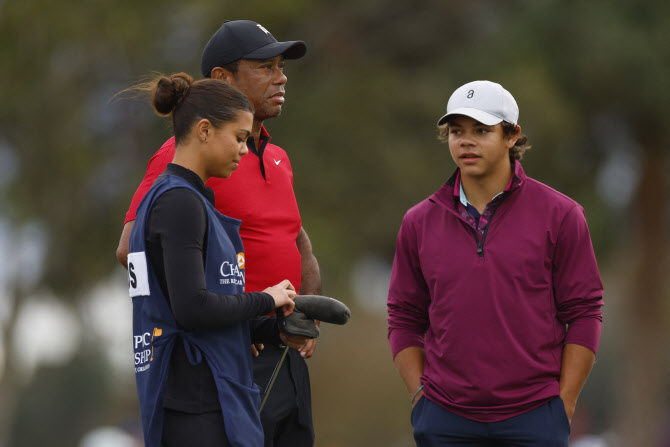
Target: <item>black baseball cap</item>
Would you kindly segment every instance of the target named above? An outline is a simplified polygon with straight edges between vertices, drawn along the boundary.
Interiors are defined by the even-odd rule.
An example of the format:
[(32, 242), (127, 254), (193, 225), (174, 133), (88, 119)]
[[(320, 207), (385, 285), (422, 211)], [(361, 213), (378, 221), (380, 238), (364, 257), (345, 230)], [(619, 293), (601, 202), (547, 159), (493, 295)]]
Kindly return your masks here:
[(238, 20), (234, 21), (225, 21), (208, 42), (203, 52), (201, 60), (201, 70), (204, 77), (210, 77), (212, 69), (229, 63), (239, 59), (269, 59), (283, 54), (286, 59), (297, 59), (303, 57), (306, 53), (306, 44), (302, 41), (296, 41), (278, 42), (266, 28), (256, 22), (245, 20)]

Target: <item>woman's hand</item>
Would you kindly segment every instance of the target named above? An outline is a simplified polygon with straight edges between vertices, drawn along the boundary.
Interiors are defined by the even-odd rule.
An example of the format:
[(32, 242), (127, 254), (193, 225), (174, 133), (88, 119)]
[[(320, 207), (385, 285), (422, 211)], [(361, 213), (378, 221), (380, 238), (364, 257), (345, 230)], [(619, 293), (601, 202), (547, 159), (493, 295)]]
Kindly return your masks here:
[(285, 317), (292, 313), (295, 305), (293, 298), (297, 295), (294, 286), (286, 279), (276, 285), (263, 290), (263, 292), (270, 294), (273, 298), (275, 302), (275, 309), (282, 308)]

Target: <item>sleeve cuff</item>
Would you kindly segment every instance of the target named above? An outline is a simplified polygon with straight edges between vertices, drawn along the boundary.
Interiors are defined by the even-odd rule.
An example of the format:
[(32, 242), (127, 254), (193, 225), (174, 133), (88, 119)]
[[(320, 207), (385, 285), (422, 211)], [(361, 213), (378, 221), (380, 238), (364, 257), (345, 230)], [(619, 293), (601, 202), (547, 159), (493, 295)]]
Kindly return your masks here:
[(598, 318), (595, 317), (591, 318), (582, 318), (575, 321), (569, 325), (564, 344), (575, 344), (588, 348), (596, 355), (599, 344), (601, 333), (602, 321)]
[(417, 347), (424, 348), (424, 335), (410, 331), (401, 329), (391, 329), (389, 332), (389, 339), (393, 358), (395, 358), (398, 353), (409, 347)]

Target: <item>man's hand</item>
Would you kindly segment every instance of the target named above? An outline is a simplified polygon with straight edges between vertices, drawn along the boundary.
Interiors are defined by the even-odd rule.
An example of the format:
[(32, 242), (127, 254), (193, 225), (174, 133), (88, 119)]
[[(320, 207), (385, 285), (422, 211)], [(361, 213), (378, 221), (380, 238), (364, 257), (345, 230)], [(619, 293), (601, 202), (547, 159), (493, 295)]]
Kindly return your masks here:
[(567, 417), (570, 424), (571, 424), (573, 416), (575, 411), (576, 405), (576, 400), (569, 401), (567, 396), (560, 396), (563, 401)]
[(287, 346), (300, 352), (301, 356), (303, 357), (307, 356), (308, 348), (312, 350), (312, 354), (315, 347), (314, 343), (311, 344), (307, 343), (314, 340), (302, 336), (290, 335), (280, 330), (279, 333), (280, 338), (283, 344)]
[[(301, 349), (297, 349), (301, 354), (303, 358), (307, 359), (312, 357), (316, 349), (317, 341), (316, 339), (309, 338), (305, 338), (306, 340), (305, 346)], [(320, 326), (320, 320), (313, 320), (316, 327)], [(292, 337), (285, 333), (284, 334), (280, 328), (280, 339), (282, 334), (288, 337)], [(285, 341), (284, 344), (288, 344)], [(296, 337), (297, 338), (303, 338), (301, 337)]]
[(305, 350), (301, 351), (301, 356), (306, 359), (311, 357), (314, 353), (316, 348), (316, 339), (308, 339), (304, 349)]
[(256, 344), (252, 344), (251, 349), (252, 347), (252, 353), (253, 357), (258, 357), (260, 351), (264, 349), (264, 345), (261, 343), (254, 343)]
[[(302, 355), (305, 359), (312, 357), (316, 349), (316, 339), (308, 339), (305, 349), (305, 353), (300, 355)], [(320, 321), (318, 320), (314, 320), (314, 322), (316, 326), (320, 326)]]

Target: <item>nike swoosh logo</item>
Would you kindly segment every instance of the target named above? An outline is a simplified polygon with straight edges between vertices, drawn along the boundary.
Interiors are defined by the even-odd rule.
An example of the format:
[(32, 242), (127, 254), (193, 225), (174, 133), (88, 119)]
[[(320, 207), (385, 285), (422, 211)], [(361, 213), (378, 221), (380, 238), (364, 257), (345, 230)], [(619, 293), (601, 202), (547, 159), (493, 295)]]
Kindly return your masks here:
[(276, 165), (280, 165), (278, 164), (283, 160), (279, 159), (281, 160), (275, 160), (273, 159)]

